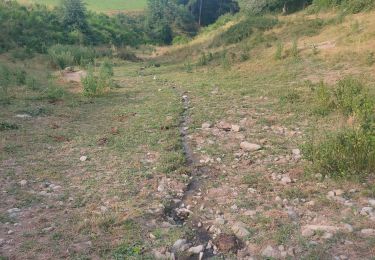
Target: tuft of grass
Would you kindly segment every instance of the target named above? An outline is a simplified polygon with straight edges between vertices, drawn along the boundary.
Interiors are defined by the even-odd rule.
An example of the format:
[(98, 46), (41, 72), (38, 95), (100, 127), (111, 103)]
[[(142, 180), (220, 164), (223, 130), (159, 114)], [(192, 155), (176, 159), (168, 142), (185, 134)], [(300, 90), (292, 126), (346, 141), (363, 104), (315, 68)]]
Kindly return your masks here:
[(83, 66), (87, 66), (88, 64), (93, 63), (96, 56), (95, 52), (92, 48), (80, 46), (76, 46), (66, 45), (57, 44), (57, 45), (52, 46), (48, 49), (48, 53), (51, 61), (53, 65), (61, 69), (65, 69), (67, 67), (77, 65)]
[(0, 131), (12, 130), (16, 130), (20, 128), (19, 127), (17, 124), (6, 122), (0, 122)]
[(281, 60), (283, 56), (283, 52), (284, 46), (282, 42), (280, 40), (278, 43), (277, 41), (276, 50), (274, 56), (275, 60)]
[(374, 135), (361, 129), (348, 129), (350, 128), (331, 133), (317, 142), (313, 140), (304, 145), (303, 150), (305, 157), (312, 162), (312, 169), (317, 172), (321, 173), (325, 177), (327, 176), (338, 179), (338, 178), (355, 179), (359, 180), (369, 175), (374, 173), (375, 165), (375, 140)]
[(329, 114), (334, 108), (335, 107), (334, 100), (332, 96), (333, 94), (330, 88), (325, 83), (321, 81), (320, 83), (316, 84), (308, 83), (312, 92), (313, 106), (313, 113), (318, 115), (325, 116)]

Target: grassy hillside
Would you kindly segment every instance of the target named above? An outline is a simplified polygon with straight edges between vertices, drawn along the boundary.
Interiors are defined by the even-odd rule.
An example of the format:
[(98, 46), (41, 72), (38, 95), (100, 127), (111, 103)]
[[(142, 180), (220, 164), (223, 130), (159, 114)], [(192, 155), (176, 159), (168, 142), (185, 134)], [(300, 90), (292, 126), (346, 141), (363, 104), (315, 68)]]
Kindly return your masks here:
[[(108, 0), (104, 1), (96, 0), (85, 0), (87, 5), (88, 9), (99, 12), (108, 12), (125, 11), (129, 12), (138, 11), (143, 11), (146, 6), (147, 0)], [(58, 4), (60, 0), (19, 0), (19, 2), (26, 4), (31, 3), (35, 3), (44, 4), (50, 6), (54, 6)]]
[[(375, 109), (375, 12), (348, 15), (327, 12), (315, 14), (301, 12), (293, 15), (276, 17), (229, 17), (206, 29), (192, 41), (181, 45), (134, 50), (141, 60), (126, 61), (130, 50), (101, 49), (93, 66), (86, 66), (89, 60), (78, 47), (59, 56), (37, 54), (33, 57), (23, 57), (14, 52), (1, 54), (0, 101), (0, 179), (2, 198), (0, 205), (0, 259), (198, 259), (200, 255), (221, 259), (372, 259), (375, 254)], [(77, 64), (75, 71), (55, 69), (59, 60), (67, 63), (60, 67)], [(75, 58), (80, 56), (81, 63), (74, 63)]]

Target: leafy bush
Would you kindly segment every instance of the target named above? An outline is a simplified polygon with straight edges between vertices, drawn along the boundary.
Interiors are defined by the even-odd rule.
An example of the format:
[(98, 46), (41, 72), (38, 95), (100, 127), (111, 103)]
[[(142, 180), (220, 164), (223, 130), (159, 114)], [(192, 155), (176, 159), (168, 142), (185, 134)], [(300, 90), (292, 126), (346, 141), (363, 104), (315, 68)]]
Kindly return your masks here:
[(344, 114), (348, 116), (350, 115), (354, 115), (358, 116), (363, 119), (367, 118), (373, 113), (374, 105), (372, 99), (371, 100), (366, 92), (364, 85), (358, 80), (351, 78), (347, 78), (340, 81), (337, 86), (335, 92), (336, 105)]
[(172, 43), (174, 45), (180, 45), (185, 44), (189, 42), (189, 38), (183, 35), (179, 35), (175, 37), (174, 36)]
[(87, 74), (82, 80), (83, 88), (84, 86), (83, 93), (86, 97), (87, 96), (91, 97), (96, 96), (103, 94), (106, 90), (107, 89), (113, 86), (113, 82), (112, 78), (113, 74), (113, 70), (109, 69), (108, 66), (103, 63), (99, 69), (98, 75), (96, 77), (94, 69), (95, 68), (91, 65), (89, 66)]
[(329, 176), (337, 178), (343, 178), (364, 177), (375, 172), (375, 126), (374, 103), (373, 99), (369, 97), (363, 84), (358, 80), (351, 78), (347, 78), (340, 81), (337, 85), (332, 94), (323, 83), (319, 84), (315, 91), (317, 94), (317, 100), (321, 102), (323, 107), (329, 109), (334, 106), (346, 116), (358, 120), (356, 125), (337, 132), (332, 132), (318, 141), (313, 136), (304, 148), (304, 153), (307, 159), (311, 161), (313, 169), (320, 172), (324, 176)]
[(369, 132), (359, 129), (345, 129), (335, 133), (331, 133), (318, 143), (311, 141), (304, 146), (304, 154), (306, 158), (312, 162), (313, 171), (314, 170), (320, 173), (324, 176), (329, 176), (335, 178), (359, 178), (364, 177), (369, 174), (373, 174), (375, 167), (375, 136)]
[(324, 82), (321, 82), (317, 84), (311, 84), (310, 82), (310, 87), (313, 93), (312, 97), (313, 101), (313, 111), (315, 114), (322, 115), (322, 116), (326, 115), (334, 109), (335, 105), (333, 97), (333, 94), (331, 90)]
[(19, 126), (13, 123), (4, 122), (0, 122), (0, 131), (12, 130), (16, 130), (19, 129)]
[(331, 8), (335, 7), (339, 7), (343, 10), (348, 13), (357, 13), (370, 10), (374, 8), (375, 6), (375, 1), (373, 0), (314, 0), (313, 3), (313, 7), (318, 10), (323, 9)]
[(76, 65), (85, 66), (91, 63), (93, 63), (96, 56), (95, 51), (91, 48), (79, 46), (65, 45), (58, 44), (53, 46), (48, 49), (48, 53), (53, 64), (61, 69), (65, 69), (67, 67)]
[(273, 18), (252, 16), (247, 18), (244, 20), (232, 26), (226, 31), (220, 35), (219, 41), (225, 44), (232, 44), (237, 43), (247, 38), (256, 30), (264, 31), (272, 28), (279, 22)]
[(277, 60), (281, 60), (283, 56), (283, 51), (284, 47), (282, 42), (278, 41), (280, 42), (277, 42), (276, 49), (274, 56), (275, 59)]

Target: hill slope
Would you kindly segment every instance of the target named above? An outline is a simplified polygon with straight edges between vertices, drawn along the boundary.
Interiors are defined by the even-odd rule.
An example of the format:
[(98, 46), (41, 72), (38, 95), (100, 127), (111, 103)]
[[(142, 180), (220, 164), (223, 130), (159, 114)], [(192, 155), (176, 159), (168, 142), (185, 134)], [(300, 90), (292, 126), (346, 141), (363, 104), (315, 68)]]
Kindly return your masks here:
[[(104, 1), (96, 0), (85, 0), (84, 2), (86, 3), (89, 10), (100, 12), (109, 12), (107, 13), (116, 12), (120, 11), (125, 12), (143, 11), (146, 6), (147, 0), (108, 0)], [(59, 2), (59, 0), (19, 0), (20, 3), (28, 4), (33, 3), (44, 4), (50, 6), (56, 6)]]

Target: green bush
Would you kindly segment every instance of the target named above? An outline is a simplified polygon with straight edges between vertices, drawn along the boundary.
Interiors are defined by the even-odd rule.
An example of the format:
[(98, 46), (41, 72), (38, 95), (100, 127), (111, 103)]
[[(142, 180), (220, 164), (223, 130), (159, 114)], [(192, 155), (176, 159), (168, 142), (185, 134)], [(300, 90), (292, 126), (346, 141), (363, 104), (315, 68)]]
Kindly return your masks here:
[(225, 44), (232, 44), (237, 43), (247, 38), (253, 34), (254, 30), (263, 31), (273, 28), (278, 22), (277, 19), (266, 17), (251, 16), (240, 22), (232, 26), (226, 31), (220, 35), (219, 41)]
[(313, 3), (313, 8), (318, 10), (331, 8), (335, 7), (339, 7), (340, 8), (344, 11), (348, 13), (357, 13), (370, 10), (374, 8), (375, 6), (375, 1), (373, 0), (314, 0)]
[(304, 148), (304, 154), (307, 159), (311, 161), (313, 170), (320, 172), (324, 176), (328, 176), (336, 178), (361, 178), (374, 173), (375, 167), (375, 130), (374, 99), (368, 95), (363, 84), (359, 81), (349, 77), (340, 81), (332, 92), (322, 83), (318, 85), (315, 89), (317, 104), (321, 103), (323, 108), (331, 109), (331, 107), (336, 108), (346, 117), (354, 117), (357, 123), (349, 128), (335, 132), (330, 133), (322, 139), (311, 138)]
[(306, 158), (312, 162), (312, 169), (317, 172), (321, 173), (323, 177), (327, 176), (335, 178), (361, 178), (374, 173), (375, 167), (375, 136), (369, 132), (362, 129), (345, 129), (338, 132), (331, 133), (322, 140), (317, 143), (312, 140), (303, 147), (303, 152)]
[(83, 79), (82, 77), (82, 83), (84, 88), (83, 90), (83, 94), (90, 97), (102, 95), (106, 90), (107, 89), (113, 86), (113, 79), (112, 81), (113, 71), (109, 69), (108, 70), (108, 65), (104, 65), (104, 62), (99, 69), (98, 75), (95, 75), (94, 67), (91, 65), (89, 66), (87, 74)]
[(284, 47), (283, 43), (279, 41), (278, 43), (277, 41), (276, 50), (274, 56), (275, 60), (281, 60), (283, 57), (283, 51)]
[(189, 42), (189, 38), (183, 35), (179, 35), (175, 37), (174, 36), (172, 43), (174, 45), (180, 45), (185, 44)]
[(368, 95), (363, 84), (358, 80), (350, 77), (344, 79), (339, 82), (335, 90), (335, 98), (337, 107), (347, 116), (351, 115), (355, 115), (364, 118), (369, 117), (373, 113), (374, 105), (372, 100)]
[(51, 61), (54, 65), (61, 69), (65, 69), (66, 67), (71, 66), (77, 65), (84, 66), (94, 62), (96, 55), (94, 49), (86, 47), (79, 46), (65, 45), (58, 44), (49, 48), (48, 51)]
[(313, 104), (313, 112), (316, 114), (324, 116), (327, 115), (334, 109), (335, 105), (332, 90), (323, 82), (321, 82), (317, 84), (309, 84), (313, 95), (312, 94)]
[(0, 131), (12, 130), (16, 130), (19, 129), (19, 126), (13, 123), (4, 122), (0, 122)]

